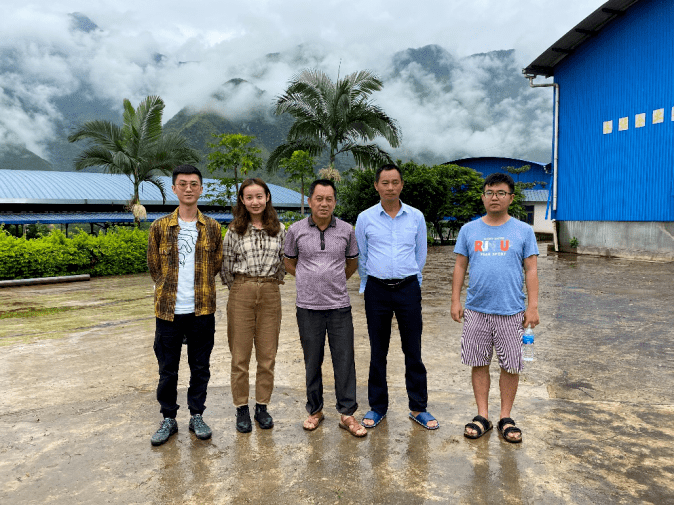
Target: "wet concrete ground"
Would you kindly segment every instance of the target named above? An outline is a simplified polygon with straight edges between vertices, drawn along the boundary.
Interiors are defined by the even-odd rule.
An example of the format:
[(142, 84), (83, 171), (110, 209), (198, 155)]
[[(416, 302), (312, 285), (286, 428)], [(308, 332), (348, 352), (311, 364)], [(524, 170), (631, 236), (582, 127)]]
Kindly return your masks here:
[[(152, 448), (149, 439), (161, 421), (154, 395), (158, 371), (153, 351), (152, 283), (148, 275), (97, 279), (84, 283), (0, 289), (0, 484), (0, 503), (327, 503), (674, 503), (674, 332), (672, 323), (674, 265), (589, 257), (546, 256), (542, 244), (539, 262), (541, 324), (536, 330), (536, 361), (522, 376), (513, 416), (524, 432), (522, 445), (506, 444), (494, 430), (475, 442), (462, 437), (463, 427), (475, 414), (469, 370), (459, 363), (460, 326), (449, 315), (450, 279), (454, 258), (450, 248), (431, 248), (425, 272), (423, 353), (429, 376), (429, 409), (440, 421), (441, 429), (429, 432), (408, 419), (402, 357), (396, 333), (389, 357), (391, 407), (387, 418), (364, 439), (356, 439), (338, 428), (329, 353), (324, 367), (326, 420), (315, 433), (301, 430), (305, 412), (303, 361), (294, 318), (294, 277), (282, 287), (284, 317), (276, 371), (276, 387), (270, 408), (277, 425), (271, 430), (237, 434), (229, 389), (229, 355), (226, 342), (226, 288), (219, 287), (216, 342), (205, 418), (215, 432), (211, 441), (198, 441), (187, 429), (186, 389), (189, 376), (184, 352), (179, 394), (178, 434), (162, 447)], [(354, 311), (360, 416), (367, 410), (366, 384), (369, 353), (362, 297), (357, 294), (357, 275), (349, 283)], [(497, 421), (499, 403), (497, 365), (492, 365), (491, 419)]]

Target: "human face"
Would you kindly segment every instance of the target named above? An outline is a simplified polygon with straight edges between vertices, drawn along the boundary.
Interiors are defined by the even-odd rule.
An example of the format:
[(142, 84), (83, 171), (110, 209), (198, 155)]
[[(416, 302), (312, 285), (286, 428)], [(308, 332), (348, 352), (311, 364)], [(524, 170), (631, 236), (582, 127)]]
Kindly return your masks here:
[(324, 186), (319, 184), (315, 186), (313, 194), (308, 200), (314, 221), (321, 221), (330, 219), (334, 210), (336, 203), (334, 192), (332, 186)]
[(379, 181), (374, 183), (374, 187), (379, 194), (382, 202), (396, 203), (398, 200), (403, 187), (403, 182), (400, 173), (395, 168), (390, 170), (385, 170), (380, 173)]
[[(483, 192), (482, 199), (483, 203), (488, 214), (501, 214), (507, 212), (508, 207), (513, 201), (514, 195), (510, 194), (510, 188), (507, 183), (500, 183), (483, 188), (485, 191), (491, 191), (495, 193), (490, 197), (484, 195)], [(496, 193), (503, 190), (507, 194), (503, 197), (499, 197)]]
[(244, 188), (241, 196), (244, 206), (252, 218), (261, 218), (262, 215), (266, 207), (267, 202), (269, 201), (269, 197), (262, 186), (256, 184), (252, 184)]
[(180, 204), (190, 206), (196, 204), (202, 192), (203, 188), (198, 175), (196, 174), (179, 174), (176, 178), (175, 184), (172, 187), (173, 192), (177, 195)]

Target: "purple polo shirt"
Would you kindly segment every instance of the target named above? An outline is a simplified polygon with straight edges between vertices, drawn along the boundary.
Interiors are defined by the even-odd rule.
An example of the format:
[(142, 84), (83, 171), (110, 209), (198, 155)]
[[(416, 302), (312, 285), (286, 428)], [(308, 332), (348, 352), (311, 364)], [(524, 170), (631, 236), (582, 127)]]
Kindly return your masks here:
[(339, 309), (351, 306), (347, 290), (345, 269), (346, 259), (358, 258), (358, 248), (353, 226), (333, 216), (331, 223), (324, 231), (319, 230), (310, 216), (291, 225), (286, 234), (284, 253), (287, 258), (297, 259), (296, 274), (296, 285), (297, 291), (296, 306), (304, 309), (321, 310)]

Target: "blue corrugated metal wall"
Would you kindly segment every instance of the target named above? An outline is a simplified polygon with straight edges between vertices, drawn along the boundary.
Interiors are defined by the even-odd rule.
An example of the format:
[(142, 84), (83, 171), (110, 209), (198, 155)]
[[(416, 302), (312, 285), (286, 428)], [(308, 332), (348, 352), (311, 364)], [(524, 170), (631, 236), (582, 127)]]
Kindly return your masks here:
[(537, 162), (501, 157), (477, 157), (475, 158), (465, 158), (447, 162), (448, 163), (471, 168), (481, 173), (485, 177), (490, 174), (497, 172), (506, 172), (504, 167), (511, 166), (519, 168), (525, 165), (531, 165), (531, 169), (524, 173), (517, 175), (511, 175), (516, 182), (538, 182), (543, 181), (547, 183), (546, 185), (538, 184), (533, 188), (537, 190), (546, 189), (550, 189), (551, 178), (551, 174), (545, 172), (545, 165)]
[[(557, 220), (565, 221), (674, 221), (674, 3), (670, 0), (642, 0), (558, 65), (555, 70), (555, 81), (560, 84), (560, 122)], [(604, 133), (605, 122), (610, 122), (611, 133)], [(627, 118), (627, 129), (621, 128), (621, 118)], [(643, 127), (636, 127), (642, 117), (645, 121)]]

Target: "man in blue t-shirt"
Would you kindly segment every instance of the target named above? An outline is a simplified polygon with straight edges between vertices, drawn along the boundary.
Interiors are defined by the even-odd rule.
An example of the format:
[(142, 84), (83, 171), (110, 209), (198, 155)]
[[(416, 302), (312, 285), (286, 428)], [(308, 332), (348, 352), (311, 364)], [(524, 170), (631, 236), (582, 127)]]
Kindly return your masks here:
[[(539, 324), (538, 304), (537, 247), (535, 235), (531, 226), (508, 215), (508, 208), (513, 201), (514, 185), (512, 176), (495, 172), (487, 177), (484, 184), (482, 198), (487, 214), (482, 218), (466, 224), (460, 230), (454, 251), (457, 256), (452, 282), (451, 317), (458, 322), (465, 316), (461, 342), (461, 362), (472, 367), (472, 384), (479, 414), (465, 428), (464, 436), (476, 440), (493, 427), (488, 416), (488, 400), (490, 384), (489, 365), (495, 348), (501, 369), (500, 379), (501, 407), (498, 429), (505, 441), (516, 443), (522, 442), (522, 433), (510, 416), (517, 390), (522, 364), (522, 351), (521, 342), (523, 331), (529, 324), (532, 328)], [(470, 272), (465, 309), (461, 306), (460, 295), (469, 262)], [(525, 307), (524, 283), (527, 289), (528, 303)]]

